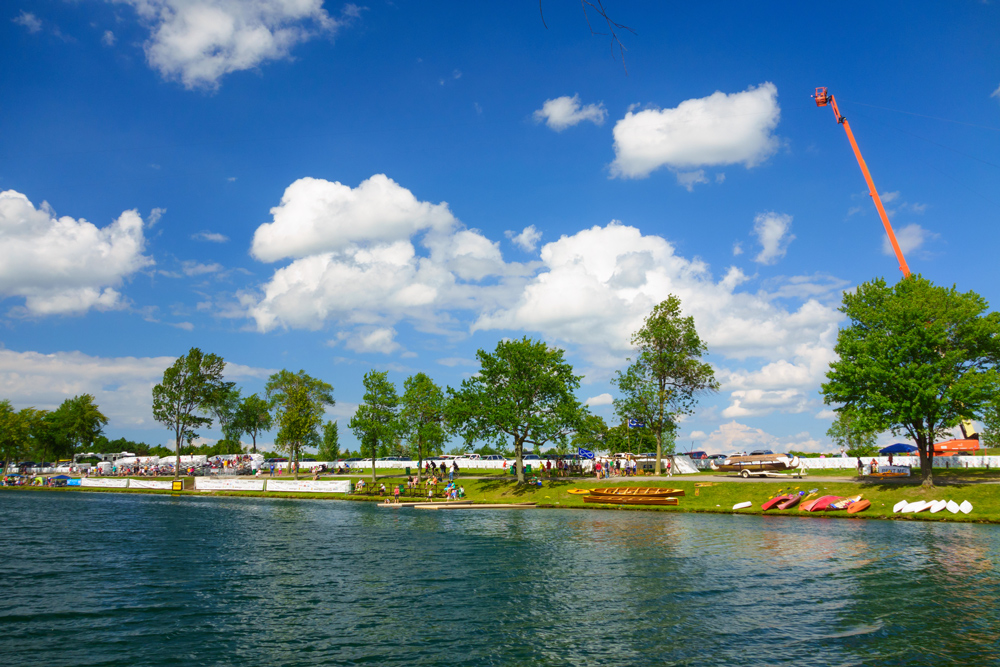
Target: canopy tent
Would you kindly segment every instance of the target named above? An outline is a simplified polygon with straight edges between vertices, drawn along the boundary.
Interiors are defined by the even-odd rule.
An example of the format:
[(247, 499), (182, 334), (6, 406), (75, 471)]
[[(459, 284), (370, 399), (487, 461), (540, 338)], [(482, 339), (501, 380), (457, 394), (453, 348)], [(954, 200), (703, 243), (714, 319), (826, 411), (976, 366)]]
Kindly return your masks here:
[(880, 450), (880, 455), (895, 454), (908, 454), (917, 452), (918, 448), (915, 446), (903, 443), (895, 443)]
[(67, 479), (65, 480), (71, 479), (69, 476), (65, 475), (57, 475), (49, 478), (52, 479)]

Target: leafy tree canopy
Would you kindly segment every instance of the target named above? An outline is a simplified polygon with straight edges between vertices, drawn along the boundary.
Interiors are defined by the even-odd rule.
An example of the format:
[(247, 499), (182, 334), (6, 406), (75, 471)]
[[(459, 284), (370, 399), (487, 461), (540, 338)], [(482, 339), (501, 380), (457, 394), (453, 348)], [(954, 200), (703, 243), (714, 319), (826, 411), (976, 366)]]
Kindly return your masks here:
[(1000, 358), (1000, 314), (987, 311), (987, 302), (975, 292), (959, 293), (955, 287), (941, 288), (915, 274), (890, 287), (882, 278), (861, 285), (854, 293), (845, 293), (841, 310), (849, 319), (849, 325), (840, 330), (835, 350), (840, 360), (833, 362), (822, 390), (826, 403), (838, 404), (854, 413), (863, 430), (907, 435), (917, 444), (924, 484), (933, 484), (930, 454), (932, 445), (965, 418), (982, 416), (1000, 390), (997, 362)]
[[(381, 447), (392, 446), (397, 442), (403, 427), (399, 417), (399, 398), (395, 386), (388, 378), (388, 372), (380, 372), (373, 370), (365, 374), (363, 382), (366, 391), (361, 404), (350, 421), (349, 425), (361, 444), (362, 453), (373, 459), (377, 458)], [(372, 480), (376, 481), (376, 469), (373, 460), (372, 471)]]
[(235, 427), (240, 433), (249, 435), (252, 439), (252, 452), (257, 453), (256, 440), (261, 433), (270, 430), (273, 426), (273, 420), (270, 402), (262, 398), (255, 393), (243, 398), (238, 407), (235, 419)]
[(586, 413), (572, 392), (579, 387), (580, 377), (573, 374), (571, 365), (565, 361), (563, 350), (526, 337), (520, 340), (500, 341), (492, 354), (480, 349), (477, 354), (481, 367), (476, 375), (464, 381), (458, 391), (449, 388), (448, 419), (453, 429), (464, 436), (467, 443), (482, 439), (500, 446), (508, 437), (513, 444), (519, 482), (524, 482), (523, 457), (525, 444), (538, 448), (550, 442), (561, 443), (580, 426)]
[(656, 305), (640, 329), (633, 334), (630, 342), (636, 351), (635, 360), (623, 371), (618, 371), (612, 382), (621, 394), (614, 402), (616, 414), (624, 421), (631, 419), (642, 420), (656, 440), (656, 475), (661, 473), (660, 460), (664, 453), (664, 444), (668, 445), (667, 455), (673, 453), (673, 437), (679, 417), (693, 412), (699, 394), (716, 391), (718, 387), (712, 367), (701, 359), (707, 352), (707, 347), (698, 334), (692, 317), (682, 317), (680, 299), (671, 294), (668, 299)]
[(878, 449), (876, 444), (877, 434), (863, 427), (861, 419), (852, 411), (846, 409), (842, 409), (837, 413), (837, 417), (827, 432), (833, 443), (846, 452), (849, 457), (867, 457), (877, 455)]
[[(176, 452), (180, 457), (181, 443), (196, 437), (196, 428), (212, 425), (212, 419), (199, 413), (208, 411), (219, 394), (230, 386), (221, 379), (226, 362), (216, 354), (203, 354), (200, 349), (192, 347), (188, 353), (178, 358), (164, 373), (162, 381), (153, 388), (153, 414), (155, 419), (174, 432)], [(175, 478), (179, 475), (179, 466), (175, 466)]]
[(440, 453), (448, 436), (445, 411), (447, 401), (442, 390), (430, 377), (423, 373), (419, 373), (405, 380), (400, 413), (402, 432), (408, 443), (411, 451), (411, 457), (418, 461), (418, 479), (420, 479), (422, 462), (425, 455), (435, 455)]

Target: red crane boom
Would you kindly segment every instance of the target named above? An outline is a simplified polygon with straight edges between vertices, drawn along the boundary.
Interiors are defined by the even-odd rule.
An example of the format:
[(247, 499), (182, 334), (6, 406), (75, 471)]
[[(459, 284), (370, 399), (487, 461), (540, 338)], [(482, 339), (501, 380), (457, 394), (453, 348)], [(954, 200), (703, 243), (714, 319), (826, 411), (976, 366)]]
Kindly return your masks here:
[(869, 193), (874, 202), (899, 264), (899, 268), (906, 277), (910, 276), (910, 271), (899, 245), (867, 166), (862, 156), (847, 119), (840, 113), (833, 95), (828, 93), (826, 87), (817, 87), (813, 96), (818, 107), (830, 105), (839, 124), (843, 125), (864, 177), (869, 188)]

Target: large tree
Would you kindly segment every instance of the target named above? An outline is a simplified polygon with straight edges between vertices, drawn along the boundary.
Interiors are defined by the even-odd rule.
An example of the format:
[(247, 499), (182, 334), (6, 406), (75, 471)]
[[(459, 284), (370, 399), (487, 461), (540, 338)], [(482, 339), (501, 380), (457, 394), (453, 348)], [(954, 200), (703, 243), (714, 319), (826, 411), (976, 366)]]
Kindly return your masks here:
[(213, 399), (209, 409), (217, 421), (223, 436), (225, 453), (238, 453), (242, 451), (240, 440), (243, 433), (242, 425), (238, 417), (238, 412), (242, 402), (240, 389), (232, 382), (225, 382)]
[(448, 418), (454, 431), (463, 435), (467, 443), (477, 440), (493, 441), (499, 445), (509, 437), (512, 441), (515, 456), (518, 481), (524, 483), (523, 457), (525, 444), (537, 447), (550, 443), (564, 441), (569, 434), (581, 427), (586, 412), (574, 395), (574, 390), (579, 387), (580, 376), (574, 376), (572, 366), (564, 360), (563, 350), (526, 338), (519, 340), (500, 341), (492, 354), (480, 349), (476, 354), (482, 368), (473, 376), (465, 380), (457, 391), (449, 387)]
[(680, 298), (670, 295), (666, 300), (656, 305), (640, 329), (631, 336), (631, 344), (635, 349), (635, 357), (624, 371), (618, 371), (612, 382), (619, 390), (621, 396), (614, 400), (615, 411), (622, 420), (634, 419), (643, 422), (656, 439), (656, 455), (655, 474), (660, 475), (664, 444), (668, 445), (671, 453), (678, 418), (693, 412), (699, 394), (718, 390), (712, 367), (701, 359), (707, 352), (707, 347), (698, 334), (692, 317), (682, 315)]
[(320, 461), (336, 462), (340, 456), (339, 443), (339, 429), (337, 421), (327, 421), (323, 426), (323, 433), (317, 456)]
[(181, 447), (182, 442), (197, 437), (196, 429), (213, 424), (211, 418), (200, 414), (209, 410), (218, 393), (227, 387), (222, 378), (225, 362), (220, 356), (213, 354), (203, 354), (199, 348), (192, 347), (187, 354), (180, 357), (164, 372), (162, 381), (153, 388), (153, 414), (155, 419), (174, 432), (177, 460), (175, 464), (175, 479), (179, 478)]
[(256, 439), (261, 433), (271, 429), (273, 425), (270, 403), (255, 393), (242, 399), (236, 413), (236, 426), (241, 433), (249, 435), (252, 439), (252, 452), (257, 454)]
[(30, 442), (30, 422), (23, 413), (24, 411), (16, 411), (8, 399), (0, 401), (0, 457), (4, 462), (4, 467), (1, 473), (6, 471), (6, 465), (21, 458), (27, 453)]
[(295, 469), (297, 478), (298, 461), (305, 446), (315, 445), (319, 439), (318, 431), (326, 407), (335, 405), (332, 386), (324, 381), (311, 377), (302, 370), (297, 373), (282, 370), (269, 377), (265, 389), (280, 430), (275, 444), (290, 454), (291, 467)]
[(846, 409), (837, 410), (837, 417), (827, 432), (828, 437), (850, 457), (866, 457), (875, 455), (879, 449), (876, 444), (877, 433), (864, 427), (864, 422), (853, 411)]
[(432, 454), (441, 450), (447, 437), (445, 408), (447, 403), (443, 391), (425, 373), (419, 373), (405, 380), (402, 401), (401, 421), (403, 432), (411, 448), (411, 459), (414, 451), (418, 462), (417, 473), (418, 482), (421, 478), (421, 471), (424, 455)]
[(362, 453), (367, 453), (372, 459), (372, 483), (377, 480), (375, 461), (381, 448), (389, 447), (398, 440), (402, 427), (399, 416), (399, 398), (395, 386), (388, 378), (388, 372), (380, 372), (373, 370), (364, 375), (363, 383), (365, 390), (362, 403), (348, 424), (360, 442)]
[(284, 394), (284, 399), (279, 412), (278, 423), (279, 428), (275, 441), (276, 447), (281, 451), (288, 454), (295, 477), (298, 480), (298, 462), (301, 458), (303, 448), (317, 439), (317, 431), (322, 422), (323, 405), (313, 400), (306, 385), (297, 384), (289, 387)]
[(835, 350), (840, 360), (833, 362), (822, 390), (826, 402), (854, 412), (864, 430), (891, 431), (894, 435), (907, 434), (918, 446), (923, 483), (932, 486), (932, 447), (935, 440), (943, 436), (965, 418), (982, 416), (1000, 390), (997, 364), (1000, 359), (1000, 314), (988, 311), (987, 301), (974, 292), (959, 293), (956, 288), (939, 287), (915, 274), (890, 287), (881, 278), (861, 285), (854, 293), (845, 293), (841, 310), (849, 319), (848, 325), (840, 330)]
[(64, 436), (69, 440), (76, 451), (89, 451), (98, 437), (102, 435), (103, 428), (109, 421), (96, 405), (94, 396), (90, 394), (82, 394), (70, 399), (66, 399), (54, 413)]

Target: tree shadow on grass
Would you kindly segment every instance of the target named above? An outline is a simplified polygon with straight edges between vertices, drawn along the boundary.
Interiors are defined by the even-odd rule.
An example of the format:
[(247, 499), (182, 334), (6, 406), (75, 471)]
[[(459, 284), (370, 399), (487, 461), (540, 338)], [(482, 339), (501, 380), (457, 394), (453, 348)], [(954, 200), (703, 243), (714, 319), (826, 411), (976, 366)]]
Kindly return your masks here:
[(536, 484), (532, 484), (528, 482), (518, 484), (516, 480), (508, 479), (497, 479), (493, 480), (480, 480), (479, 489), (484, 492), (503, 492), (508, 495), (523, 496), (529, 493), (533, 493), (545, 489), (556, 489), (565, 486), (577, 484), (579, 480), (561, 479), (543, 480), (541, 488)]

